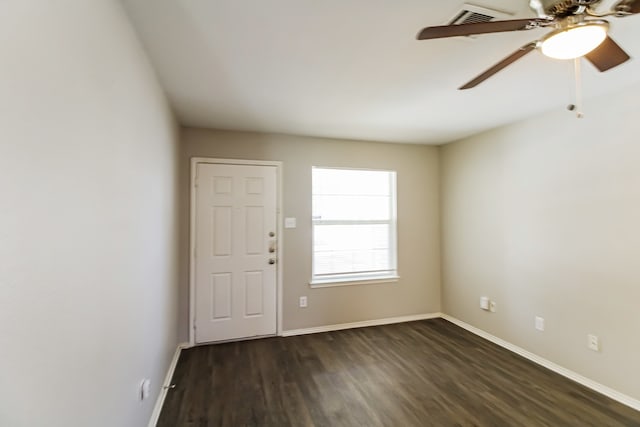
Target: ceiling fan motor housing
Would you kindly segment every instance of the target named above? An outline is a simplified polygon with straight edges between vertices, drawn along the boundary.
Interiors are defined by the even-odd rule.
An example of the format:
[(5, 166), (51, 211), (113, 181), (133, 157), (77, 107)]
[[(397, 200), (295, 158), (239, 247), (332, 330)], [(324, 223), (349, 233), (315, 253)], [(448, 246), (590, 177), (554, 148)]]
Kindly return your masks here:
[[(540, 3), (544, 11), (547, 15), (560, 18), (572, 15), (582, 6), (593, 6), (602, 0), (535, 0), (535, 3)], [(532, 0), (532, 8), (534, 2)]]

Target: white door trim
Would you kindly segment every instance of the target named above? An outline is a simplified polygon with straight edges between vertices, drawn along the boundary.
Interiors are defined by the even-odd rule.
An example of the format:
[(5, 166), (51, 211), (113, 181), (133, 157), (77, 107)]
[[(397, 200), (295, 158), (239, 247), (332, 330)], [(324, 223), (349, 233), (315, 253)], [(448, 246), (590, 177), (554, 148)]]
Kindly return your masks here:
[(282, 226), (282, 162), (278, 161), (265, 161), (234, 159), (223, 159), (215, 158), (193, 157), (191, 160), (190, 173), (191, 177), (190, 182), (190, 236), (189, 259), (189, 342), (190, 346), (195, 346), (195, 335), (194, 331), (195, 319), (195, 270), (196, 202), (196, 174), (198, 164), (254, 165), (255, 166), (271, 166), (276, 167), (277, 182), (276, 184), (277, 198), (276, 203), (277, 243), (276, 294), (276, 299), (277, 335), (282, 335), (282, 270), (283, 251)]

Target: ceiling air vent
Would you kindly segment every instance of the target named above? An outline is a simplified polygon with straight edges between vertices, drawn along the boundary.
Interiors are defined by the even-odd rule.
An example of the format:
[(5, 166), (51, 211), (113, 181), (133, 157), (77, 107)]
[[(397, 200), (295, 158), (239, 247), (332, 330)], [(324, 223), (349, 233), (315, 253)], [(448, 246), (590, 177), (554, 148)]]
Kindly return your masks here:
[(486, 22), (503, 19), (507, 19), (510, 15), (504, 12), (499, 11), (473, 5), (469, 4), (464, 4), (459, 12), (446, 25), (454, 25)]

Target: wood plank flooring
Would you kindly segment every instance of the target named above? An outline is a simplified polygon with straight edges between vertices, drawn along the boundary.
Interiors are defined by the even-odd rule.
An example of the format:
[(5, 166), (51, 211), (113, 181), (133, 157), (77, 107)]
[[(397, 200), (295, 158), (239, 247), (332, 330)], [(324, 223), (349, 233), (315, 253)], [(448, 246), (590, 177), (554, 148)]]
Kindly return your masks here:
[(546, 426), (595, 426), (599, 427), (640, 426), (640, 413), (590, 390), (474, 335), (442, 319), (413, 322), (284, 338), (273, 338), (198, 347), (183, 351), (173, 378), (176, 388), (169, 391), (158, 423), (159, 427), (250, 426)]

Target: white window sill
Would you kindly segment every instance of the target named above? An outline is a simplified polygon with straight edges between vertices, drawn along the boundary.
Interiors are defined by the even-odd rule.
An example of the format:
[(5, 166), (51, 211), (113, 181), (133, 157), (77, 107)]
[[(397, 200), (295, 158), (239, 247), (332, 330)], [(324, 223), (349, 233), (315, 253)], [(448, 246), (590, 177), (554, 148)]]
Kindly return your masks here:
[(388, 276), (380, 276), (373, 278), (343, 278), (341, 279), (335, 278), (320, 280), (313, 280), (309, 282), (310, 288), (317, 288), (330, 287), (345, 286), (362, 285), (369, 284), (392, 283), (397, 282), (401, 277), (397, 275), (390, 275)]

